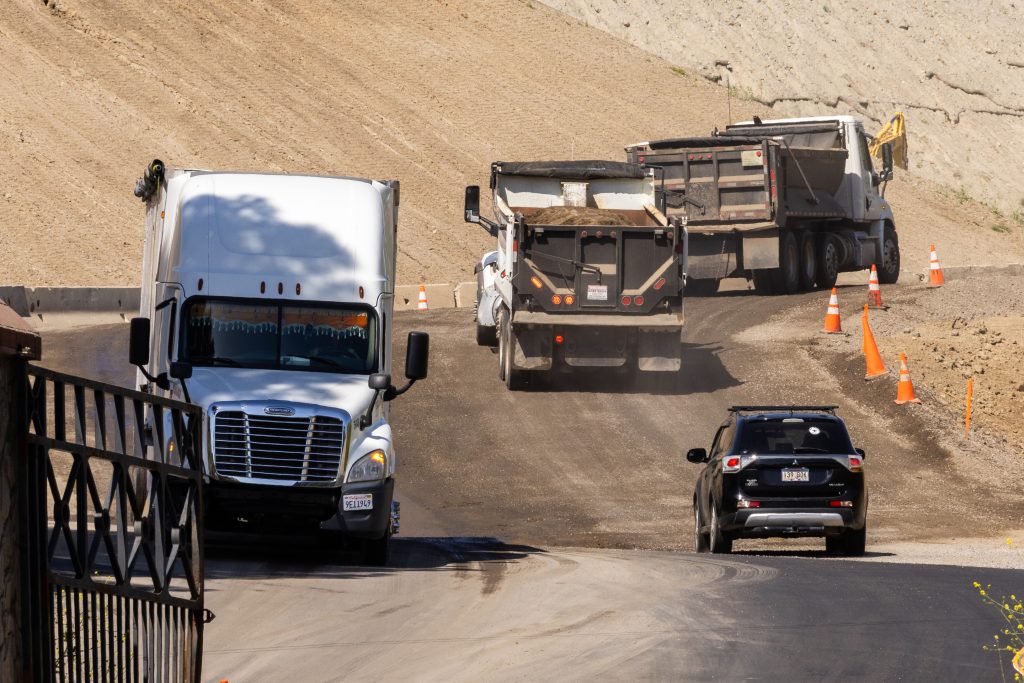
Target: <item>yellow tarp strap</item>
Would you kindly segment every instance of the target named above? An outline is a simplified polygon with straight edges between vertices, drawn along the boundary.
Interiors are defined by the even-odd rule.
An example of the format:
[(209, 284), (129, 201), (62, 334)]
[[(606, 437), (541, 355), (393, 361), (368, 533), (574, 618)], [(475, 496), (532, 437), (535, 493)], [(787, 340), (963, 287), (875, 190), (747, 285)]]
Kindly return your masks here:
[(883, 144), (890, 143), (892, 147), (894, 165), (906, 170), (908, 166), (908, 159), (905, 120), (903, 112), (897, 112), (888, 122), (874, 137), (870, 145), (870, 154), (880, 160), (882, 156), (881, 149)]

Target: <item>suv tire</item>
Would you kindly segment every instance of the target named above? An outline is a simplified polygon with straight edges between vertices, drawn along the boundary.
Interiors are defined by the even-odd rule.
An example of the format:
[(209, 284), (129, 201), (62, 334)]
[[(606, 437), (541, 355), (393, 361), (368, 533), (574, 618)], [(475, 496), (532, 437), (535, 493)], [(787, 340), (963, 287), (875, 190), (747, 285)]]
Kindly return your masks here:
[(732, 539), (725, 536), (721, 528), (717, 508), (712, 500), (710, 505), (712, 517), (711, 518), (711, 527), (709, 531), (710, 542), (709, 545), (710, 552), (714, 554), (727, 554), (731, 553), (732, 547)]
[(708, 537), (702, 532), (699, 506), (695, 500), (693, 505), (695, 526), (694, 531), (694, 551), (697, 553), (707, 553), (709, 549)]

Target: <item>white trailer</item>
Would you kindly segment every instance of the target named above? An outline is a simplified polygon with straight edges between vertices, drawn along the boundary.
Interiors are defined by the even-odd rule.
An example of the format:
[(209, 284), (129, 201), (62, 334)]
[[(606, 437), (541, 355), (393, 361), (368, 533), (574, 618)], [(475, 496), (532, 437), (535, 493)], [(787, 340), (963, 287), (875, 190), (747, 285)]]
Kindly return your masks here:
[(192, 402), (204, 408), (204, 497), (208, 526), (315, 533), (332, 541), (358, 540), (369, 563), (386, 563), (390, 536), (398, 530), (398, 504), (394, 500), (396, 457), (387, 403), (427, 374), (428, 335), (410, 332), (406, 367), (407, 385), (397, 389), (391, 383), (394, 285), (399, 182), (340, 177), (217, 172), (168, 168), (154, 160), (136, 186), (136, 194), (147, 203), (140, 317), (132, 321), (130, 351), (143, 390)]

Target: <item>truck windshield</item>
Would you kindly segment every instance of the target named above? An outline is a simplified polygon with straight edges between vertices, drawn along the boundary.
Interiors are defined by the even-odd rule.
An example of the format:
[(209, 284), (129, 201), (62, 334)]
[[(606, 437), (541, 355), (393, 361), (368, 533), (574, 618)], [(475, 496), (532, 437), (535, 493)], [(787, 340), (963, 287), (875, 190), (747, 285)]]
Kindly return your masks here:
[(749, 421), (743, 426), (736, 453), (766, 454), (820, 453), (835, 454), (849, 454), (853, 452), (849, 437), (842, 423), (832, 421), (794, 418), (760, 421)]
[(182, 317), (181, 358), (197, 366), (218, 366), (362, 374), (375, 373), (377, 364), (377, 327), (375, 315), (370, 307), (280, 302), (258, 302), (205, 299), (190, 299), (185, 305)]

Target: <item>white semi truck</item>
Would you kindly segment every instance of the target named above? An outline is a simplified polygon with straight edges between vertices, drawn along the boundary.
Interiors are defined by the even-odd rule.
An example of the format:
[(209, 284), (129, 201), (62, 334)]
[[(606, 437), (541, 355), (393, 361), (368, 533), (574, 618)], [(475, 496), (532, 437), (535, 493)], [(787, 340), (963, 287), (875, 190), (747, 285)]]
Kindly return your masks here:
[(713, 293), (722, 278), (747, 276), (762, 294), (792, 294), (801, 290), (833, 287), (839, 272), (863, 270), (876, 264), (881, 283), (896, 283), (900, 270), (900, 249), (892, 207), (884, 197), (884, 183), (893, 177), (891, 145), (882, 145), (882, 169), (875, 172), (869, 151), (870, 138), (859, 121), (850, 115), (739, 122), (704, 138), (676, 138), (627, 145), (627, 160), (658, 168), (662, 182), (657, 191), (669, 217), (686, 217), (689, 232), (688, 293)]
[(205, 513), (208, 528), (277, 530), (292, 534), (303, 531), (346, 544), (356, 540), (369, 564), (387, 563), (390, 536), (399, 529), (399, 508), (394, 499), (396, 456), (387, 403), (427, 375), (428, 335), (411, 331), (408, 341), (405, 386), (391, 385), (394, 286), (399, 182), (343, 177), (218, 172), (166, 168), (159, 160), (150, 163), (135, 192), (147, 204), (140, 316), (131, 322), (130, 361), (138, 367), (141, 390), (196, 403), (204, 409), (203, 452)]

